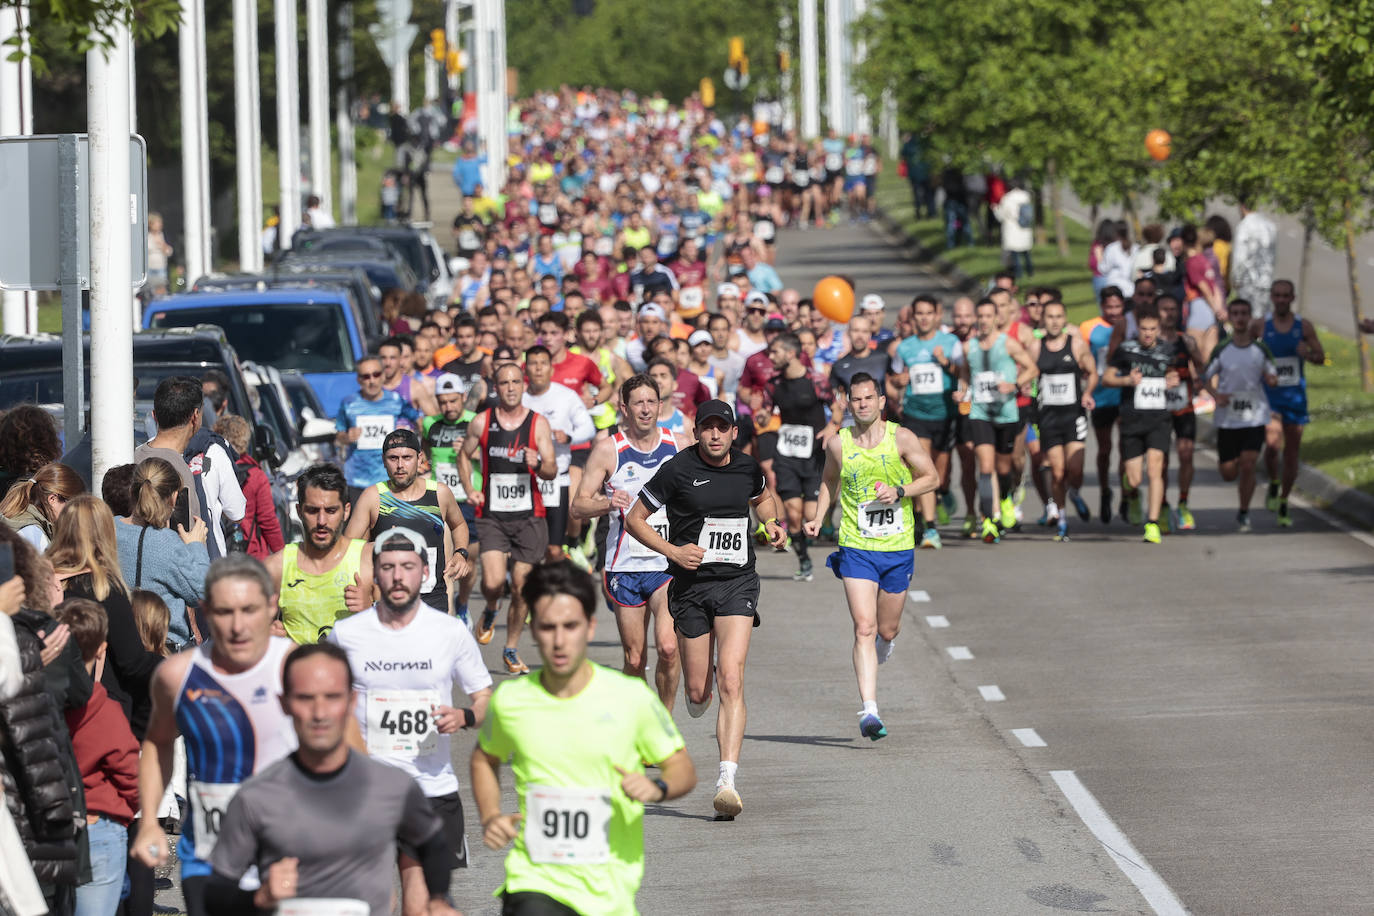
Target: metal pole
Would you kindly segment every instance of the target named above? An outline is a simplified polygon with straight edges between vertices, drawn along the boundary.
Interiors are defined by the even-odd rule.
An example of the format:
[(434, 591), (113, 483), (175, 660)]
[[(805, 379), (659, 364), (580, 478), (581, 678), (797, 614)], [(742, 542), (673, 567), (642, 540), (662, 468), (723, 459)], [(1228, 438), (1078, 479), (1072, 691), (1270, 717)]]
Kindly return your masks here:
[(439, 98), (439, 82), (440, 62), (434, 58), (432, 48), (426, 46), (423, 52), (424, 64), (424, 97), (426, 102)]
[(85, 400), (85, 377), (82, 316), (81, 273), (78, 227), (79, 202), (89, 194), (87, 176), (81, 173), (78, 152), (78, 134), (62, 134), (58, 139), (60, 273), (59, 278), (62, 318), (64, 440), (69, 449), (80, 440), (84, 426)]
[(494, 104), (494, 135), (496, 139), (495, 172), (495, 183), (487, 192), (495, 196), (504, 185), (507, 179), (508, 143), (507, 121), (509, 102), (507, 74), (507, 53), (505, 0), (494, 0), (494, 53), (496, 61)]
[(198, 87), (198, 65), (197, 43), (203, 45), (203, 35), (198, 32), (197, 0), (182, 0), (182, 22), (178, 32), (180, 87), (182, 191), (183, 205), (183, 257), (188, 285), (204, 275), (207, 266), (203, 258), (204, 246), (202, 237), (205, 221), (201, 207), (202, 197), (199, 186), (201, 150), (200, 145)]
[(848, 110), (846, 102), (846, 95), (848, 86), (846, 44), (844, 32), (844, 0), (825, 0), (825, 26), (827, 91), (826, 98), (828, 113), (827, 121), (829, 129), (843, 135), (849, 132)]
[(356, 145), (353, 120), (352, 82), (354, 77), (353, 6), (351, 2), (340, 3), (337, 14), (338, 38), (338, 80), (336, 112), (340, 169), (340, 218), (344, 225), (357, 225), (357, 188)]
[[(196, 18), (196, 88), (198, 147), (198, 176), (197, 185), (200, 196), (201, 240), (201, 259), (204, 270), (208, 272), (214, 269), (213, 249), (214, 233), (211, 217), (211, 205), (208, 122), (208, 78), (207, 73), (205, 0), (195, 0), (194, 7)], [(195, 278), (187, 277), (188, 286)]]
[[(860, 135), (872, 135), (872, 124), (866, 96), (860, 91), (854, 80), (855, 73), (866, 57), (866, 44), (861, 39), (854, 43), (851, 58), (851, 62), (846, 74), (849, 82), (848, 91), (853, 113), (853, 131)], [(850, 0), (850, 15), (846, 21), (846, 35), (857, 20), (866, 12), (867, 0)]]
[(128, 76), (127, 53), (131, 42), (127, 22), (117, 21), (108, 28), (112, 45), (107, 51), (96, 47), (87, 54), (88, 84), (87, 95), (90, 168), (89, 185), (91, 284), (90, 306), (91, 314), (90, 374), (93, 490), (98, 493), (104, 473), (112, 467), (133, 460), (133, 393), (131, 285), (131, 247)]
[[(7, 54), (0, 53), (0, 136), (16, 136), (24, 134), (22, 123), (25, 108), (21, 86), (21, 64), (5, 59)], [(3, 300), (3, 332), (7, 334), (26, 334), (29, 330), (27, 319), (26, 292), (6, 289), (2, 294)], [(20, 32), (22, 6), (0, 8), (0, 48), (10, 47), (8, 42)]]
[(309, 84), (308, 110), (312, 193), (320, 198), (322, 212), (333, 215), (332, 171), (329, 126), (329, 107), (330, 85), (328, 61), (328, 26), (326, 0), (306, 0)]
[(815, 139), (820, 133), (819, 100), (819, 60), (816, 0), (799, 0), (801, 132), (803, 140)]
[[(249, 204), (252, 215), (251, 223), (260, 230), (263, 223), (264, 207), (263, 199), (261, 103), (262, 95), (259, 74), (260, 49), (258, 40), (259, 18), (256, 0), (246, 0), (245, 20), (249, 66), (247, 98), (251, 100), (251, 123), (252, 139), (247, 152), (251, 162), (251, 180), (249, 190)], [(260, 233), (255, 236), (252, 259), (253, 269), (262, 270), (264, 258)]]
[(286, 250), (301, 220), (299, 82), (296, 0), (275, 0), (275, 36), (278, 138), (279, 203), (281, 218), (278, 226), (279, 248)]
[(259, 99), (252, 92), (252, 74), (256, 72), (257, 63), (250, 54), (249, 27), (250, 12), (254, 12), (255, 0), (234, 0), (233, 11), (234, 82), (235, 86), (235, 144), (239, 154), (236, 158), (237, 212), (240, 268), (246, 271), (260, 270), (262, 250), (259, 240), (260, 203), (254, 199), (254, 188), (261, 178), (254, 178), (254, 158), (251, 153), (260, 143)]

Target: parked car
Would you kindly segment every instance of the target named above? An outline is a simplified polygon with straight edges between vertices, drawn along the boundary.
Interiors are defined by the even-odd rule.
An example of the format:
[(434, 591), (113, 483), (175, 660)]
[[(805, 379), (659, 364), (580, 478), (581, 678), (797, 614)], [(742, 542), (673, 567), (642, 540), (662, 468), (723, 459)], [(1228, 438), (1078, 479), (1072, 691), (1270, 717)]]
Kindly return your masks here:
[(376, 286), (362, 269), (335, 265), (320, 265), (320, 270), (296, 270), (266, 273), (218, 273), (206, 275), (195, 282), (191, 292), (221, 292), (253, 289), (260, 291), (268, 289), (312, 289), (322, 287), (333, 287), (347, 290), (357, 306), (371, 351), (388, 335), (383, 330), (381, 322), (381, 299), (384, 291)]
[(236, 351), (246, 359), (281, 370), (298, 369), (314, 388), (329, 417), (337, 411), (341, 399), (356, 389), (355, 364), (366, 352), (367, 343), (361, 321), (347, 293), (336, 289), (323, 288), (306, 290), (278, 289), (183, 294), (154, 301), (144, 312), (144, 327), (161, 328), (213, 324), (222, 328)]
[(364, 271), (373, 284), (383, 291), (393, 288), (425, 293), (425, 286), (406, 262), (395, 256), (387, 258), (354, 249), (344, 249), (317, 253), (291, 252), (284, 253), (275, 266), (278, 271), (317, 272), (323, 269), (358, 268)]
[(293, 238), (292, 251), (307, 254), (337, 253), (352, 248), (356, 250), (370, 248), (378, 241), (402, 258), (424, 285), (424, 291), (436, 305), (444, 305), (452, 292), (453, 282), (444, 253), (427, 224), (406, 226), (384, 226), (340, 227), (318, 230), (300, 229)]

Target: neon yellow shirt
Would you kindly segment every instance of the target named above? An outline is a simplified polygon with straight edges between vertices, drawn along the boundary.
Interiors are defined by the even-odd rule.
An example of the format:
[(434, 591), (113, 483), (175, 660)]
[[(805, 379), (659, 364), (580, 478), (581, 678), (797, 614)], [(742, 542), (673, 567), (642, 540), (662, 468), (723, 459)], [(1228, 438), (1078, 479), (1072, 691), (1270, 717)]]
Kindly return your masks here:
[(299, 645), (322, 641), (336, 621), (351, 616), (344, 602), (344, 589), (354, 583), (354, 575), (359, 572), (365, 540), (353, 539), (336, 568), (321, 574), (309, 574), (300, 569), (298, 562), (299, 544), (288, 544), (283, 550), (280, 595), (278, 601), (282, 621), (289, 637)]
[[(544, 689), (536, 670), (527, 677), (501, 682), (493, 693), (478, 743), (486, 753), (510, 762), (523, 821), (505, 864), (506, 881), (494, 894), (532, 892), (546, 894), (581, 913), (615, 915), (638, 913), (634, 902), (644, 871), (643, 804), (628, 798), (620, 788), (621, 777), (614, 766), (633, 771), (646, 763), (659, 763), (685, 747), (684, 740), (660, 701), (643, 681), (595, 664), (589, 683), (573, 698), (555, 698)], [(589, 804), (590, 824), (575, 803), (543, 807), (529, 793), (551, 794), (544, 787), (565, 791), (588, 790), (604, 802), (609, 798), (608, 860), (602, 864), (561, 864), (533, 862), (529, 849), (529, 838), (538, 843), (580, 824), (583, 837), (598, 837), (597, 804)]]
[[(915, 546), (915, 522), (911, 499), (905, 498), (891, 506), (865, 505), (876, 499), (875, 485), (879, 480), (893, 487), (900, 487), (912, 482), (911, 472), (901, 457), (896, 442), (898, 424), (887, 420), (883, 440), (873, 449), (864, 449), (855, 444), (851, 427), (840, 429), (842, 462), (840, 470), (840, 497), (842, 512), (838, 543), (842, 547), (873, 551), (912, 551)], [(875, 532), (887, 532), (875, 537)]]

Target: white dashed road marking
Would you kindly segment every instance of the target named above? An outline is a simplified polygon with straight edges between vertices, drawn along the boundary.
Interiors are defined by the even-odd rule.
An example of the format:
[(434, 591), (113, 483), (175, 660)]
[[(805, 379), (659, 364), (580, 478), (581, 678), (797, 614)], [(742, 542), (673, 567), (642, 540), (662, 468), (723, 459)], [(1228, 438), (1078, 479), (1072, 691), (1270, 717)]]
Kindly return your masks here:
[(928, 625), (932, 628), (946, 628), (950, 626), (948, 619), (942, 615), (932, 615), (925, 618)]
[(919, 602), (930, 602), (931, 598), (928, 592), (924, 590), (914, 590), (909, 592), (909, 597), (912, 601)]
[(1024, 747), (1047, 747), (1046, 743), (1033, 728), (1021, 728), (1012, 730), (1013, 735), (1017, 738)]
[(947, 652), (952, 660), (971, 660), (975, 657), (969, 648), (964, 646), (955, 646), (947, 648)]
[(1006, 697), (998, 685), (980, 685), (978, 689), (983, 699), (988, 702), (998, 702), (1005, 701)]

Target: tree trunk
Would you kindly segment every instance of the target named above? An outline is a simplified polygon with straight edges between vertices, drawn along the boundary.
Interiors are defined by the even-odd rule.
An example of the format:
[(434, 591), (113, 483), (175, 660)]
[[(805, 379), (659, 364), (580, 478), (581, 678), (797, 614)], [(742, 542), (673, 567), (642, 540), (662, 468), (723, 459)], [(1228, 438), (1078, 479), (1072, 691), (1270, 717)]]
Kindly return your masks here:
[(1058, 252), (1061, 259), (1067, 259), (1070, 254), (1062, 206), (1060, 186), (1057, 179), (1057, 167), (1054, 158), (1048, 158), (1046, 165), (1046, 174), (1049, 193), (1049, 201)]
[(1367, 337), (1360, 332), (1361, 303), (1357, 271), (1357, 262), (1355, 250), (1355, 230), (1353, 216), (1353, 202), (1346, 200), (1344, 206), (1344, 225), (1348, 274), (1355, 334), (1359, 360), (1362, 389), (1365, 393), (1374, 393), (1374, 371), (1371, 367), (1369, 348)]
[(1141, 226), (1138, 213), (1137, 213), (1133, 196), (1128, 190), (1123, 197), (1123, 206), (1130, 225), (1133, 239), (1138, 243), (1141, 238)]

